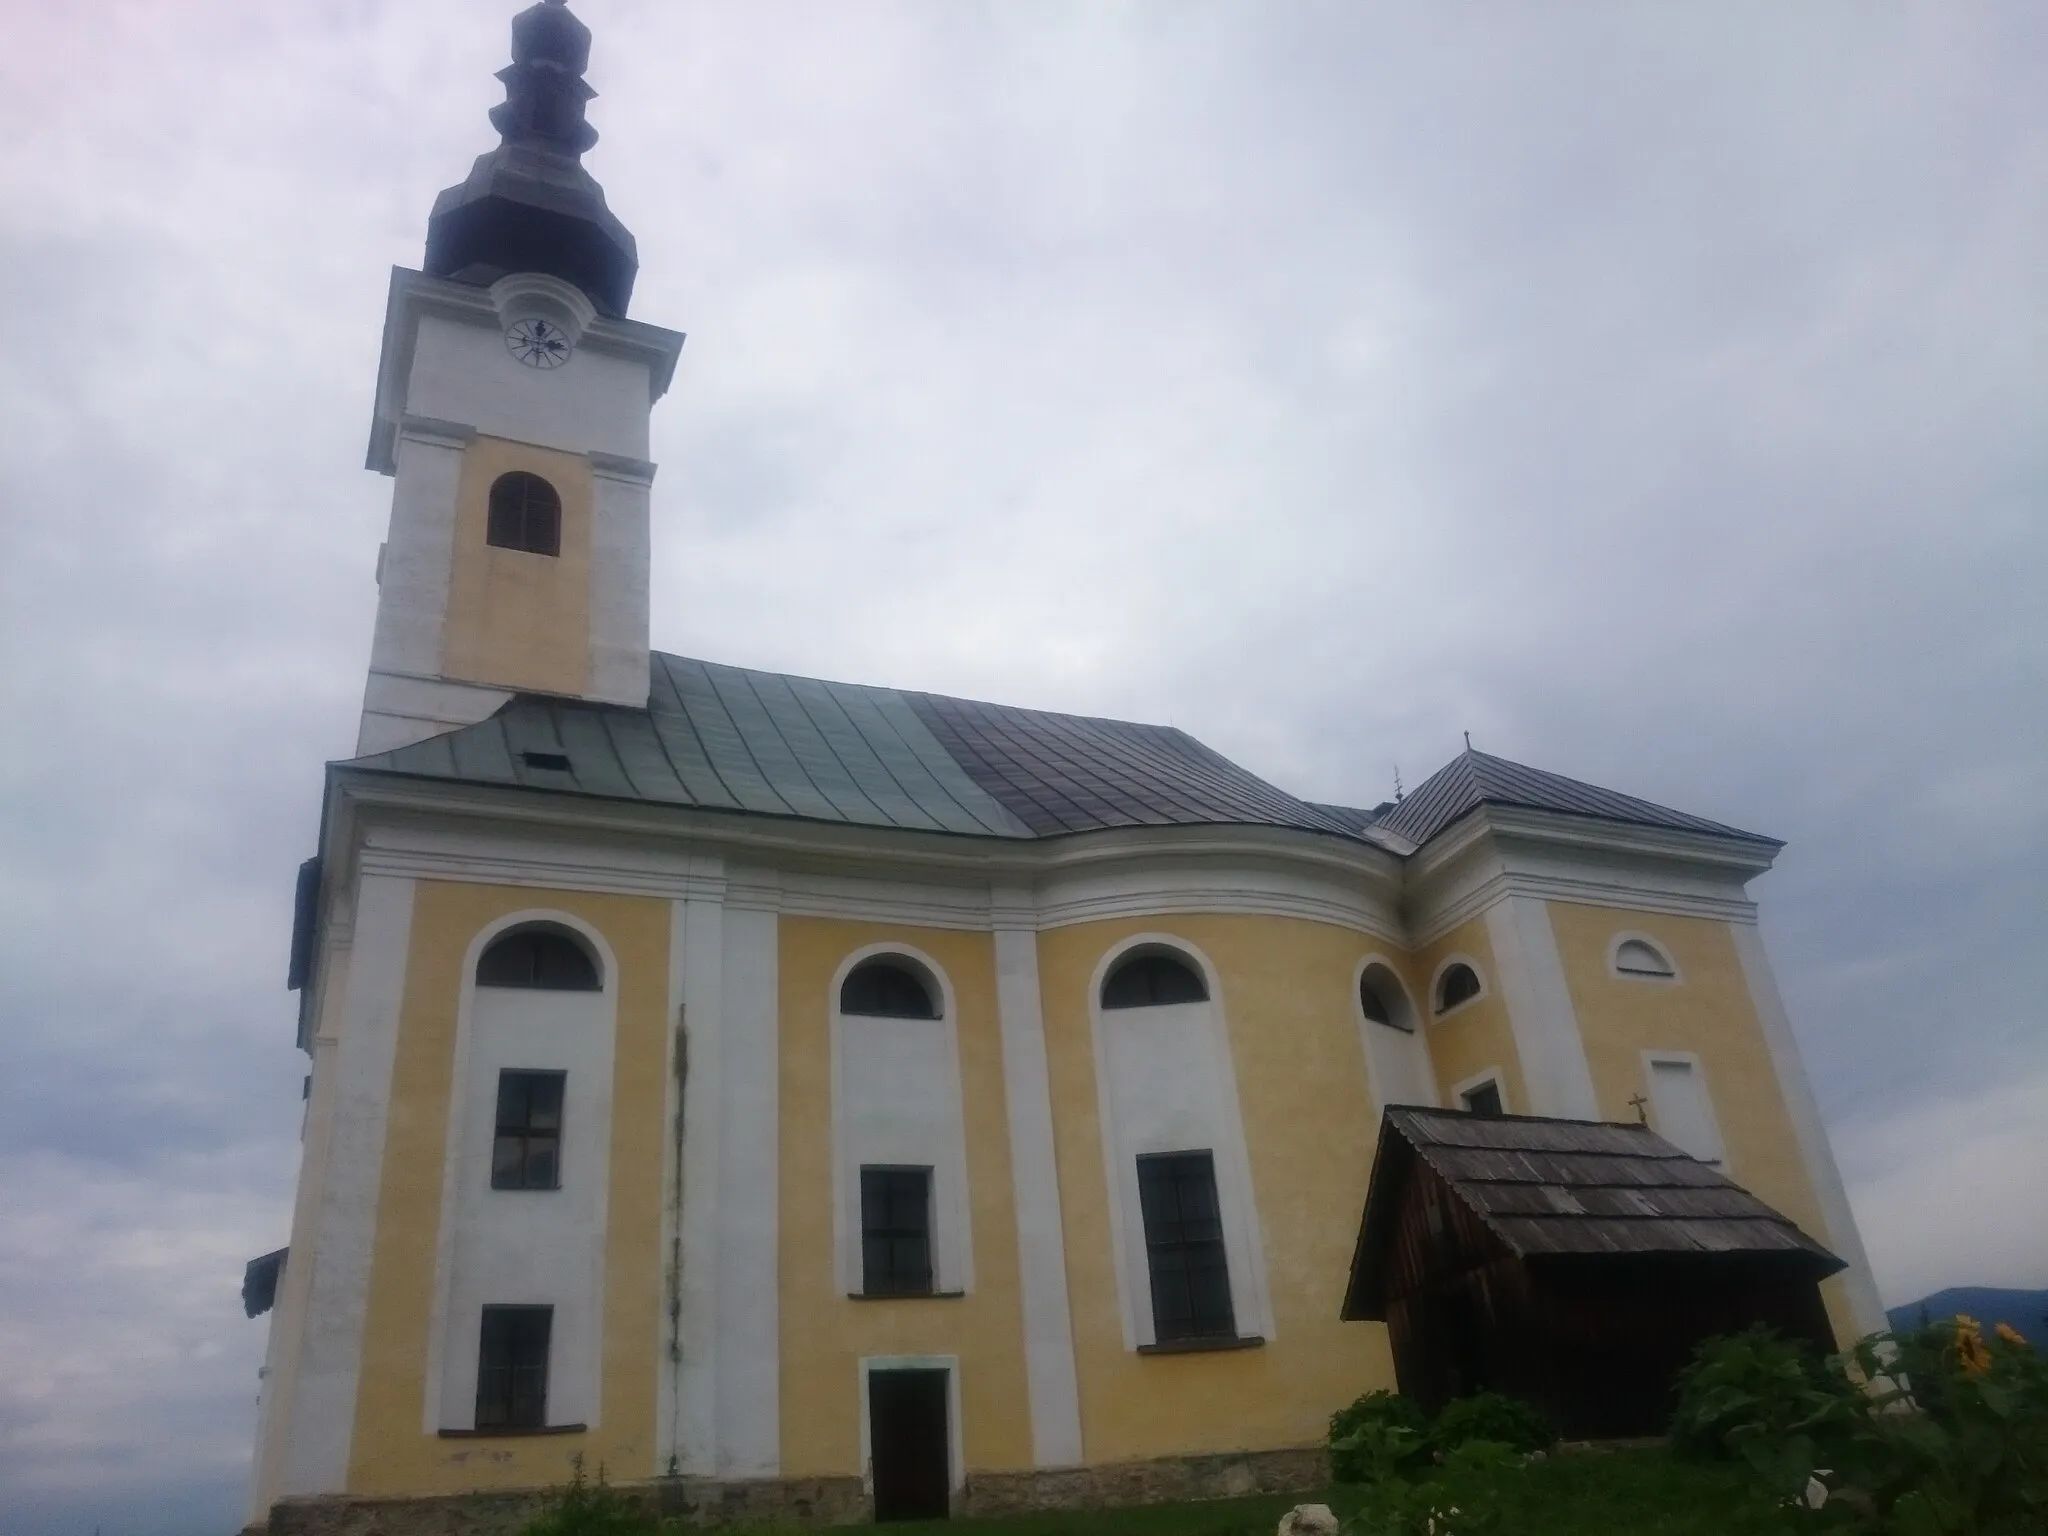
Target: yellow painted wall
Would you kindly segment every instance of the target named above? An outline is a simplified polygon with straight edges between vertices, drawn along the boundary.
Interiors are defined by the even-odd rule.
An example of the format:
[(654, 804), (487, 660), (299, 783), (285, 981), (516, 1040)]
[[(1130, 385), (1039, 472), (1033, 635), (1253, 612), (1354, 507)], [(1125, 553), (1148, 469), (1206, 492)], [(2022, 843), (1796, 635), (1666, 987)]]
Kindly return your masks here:
[[(357, 1493), (426, 1493), (565, 1481), (575, 1454), (621, 1478), (655, 1475), (661, 1269), (660, 1232), (666, 1086), (669, 904), (655, 899), (425, 881), (417, 884), (383, 1162), (348, 1488)], [(600, 1421), (593, 1432), (566, 1435), (446, 1439), (422, 1432), (425, 1378), (462, 964), (472, 939), (487, 923), (514, 911), (550, 907), (582, 918), (606, 937), (619, 966), (606, 1252)]]
[[(1443, 1105), (1458, 1108), (1451, 1087), (1489, 1068), (1501, 1068), (1506, 1089), (1506, 1111), (1518, 1114), (1530, 1113), (1530, 1102), (1509, 1021), (1497, 966), (1484, 920), (1475, 918), (1417, 952), (1406, 976), (1426, 1021), (1425, 1031)], [(1439, 965), (1452, 954), (1469, 957), (1481, 974), (1484, 994), (1438, 1020), (1429, 987)]]
[[(779, 922), (780, 1056), (780, 1388), (782, 1473), (793, 1476), (861, 1473), (858, 1360), (873, 1355), (946, 1354), (959, 1356), (962, 1458), (969, 1471), (1028, 1468), (1033, 1458), (1024, 1359), (1017, 1237), (991, 935), (786, 916)], [(833, 1249), (830, 985), (837, 968), (855, 948), (898, 942), (923, 952), (944, 969), (954, 988), (964, 1116), (974, 1288), (964, 1297), (855, 1301), (836, 1282)]]
[[(1090, 1463), (1154, 1456), (1310, 1444), (1325, 1436), (1328, 1414), (1366, 1390), (1395, 1384), (1384, 1327), (1338, 1321), (1377, 1129), (1351, 988), (1358, 960), (1376, 946), (1361, 935), (1335, 926), (1277, 917), (1192, 915), (1113, 921), (1058, 928), (1040, 935), (1040, 973), (1085, 1455)], [(1088, 988), (1106, 949), (1137, 931), (1179, 935), (1202, 950), (1218, 969), (1276, 1324), (1276, 1335), (1262, 1348), (1140, 1357), (1124, 1348), (1093, 1059)]]
[[(1664, 1050), (1696, 1053), (1725, 1147), (1727, 1174), (1826, 1245), (1828, 1234), (1729, 928), (1724, 922), (1552, 901), (1548, 908), (1603, 1118), (1633, 1121), (1632, 1096), (1650, 1097), (1642, 1052)], [(1676, 984), (1611, 976), (1607, 956), (1613, 937), (1621, 931), (1646, 934), (1663, 947), (1676, 963), (1682, 980)], [(1837, 1281), (1822, 1286), (1839, 1339), (1858, 1334)]]
[[(579, 695), (588, 688), (589, 664), (591, 531), (594, 490), (589, 461), (584, 457), (491, 437), (477, 437), (465, 450), (459, 483), (451, 578), (443, 637), (442, 672), (446, 677), (544, 692)], [(488, 489), (499, 476), (518, 469), (539, 475), (556, 488), (562, 502), (560, 555), (546, 556), (488, 545)]]

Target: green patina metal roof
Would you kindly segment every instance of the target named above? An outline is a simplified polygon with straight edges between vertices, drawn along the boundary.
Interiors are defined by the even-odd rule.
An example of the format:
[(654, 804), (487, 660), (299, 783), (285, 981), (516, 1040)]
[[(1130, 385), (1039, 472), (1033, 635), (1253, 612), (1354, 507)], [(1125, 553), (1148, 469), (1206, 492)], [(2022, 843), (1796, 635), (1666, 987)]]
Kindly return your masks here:
[(652, 654), (650, 707), (639, 709), (548, 696), (517, 695), (485, 721), (344, 764), (352, 769), (854, 825), (1017, 839), (1132, 826), (1257, 824), (1366, 840), (1383, 826), (1419, 843), (1480, 802), (1523, 804), (1632, 823), (1752, 836), (1571, 780), (1468, 751), (1400, 806), (1372, 811), (1306, 802), (1260, 779), (1176, 728), (1016, 708), (882, 687), (836, 683), (658, 654)]

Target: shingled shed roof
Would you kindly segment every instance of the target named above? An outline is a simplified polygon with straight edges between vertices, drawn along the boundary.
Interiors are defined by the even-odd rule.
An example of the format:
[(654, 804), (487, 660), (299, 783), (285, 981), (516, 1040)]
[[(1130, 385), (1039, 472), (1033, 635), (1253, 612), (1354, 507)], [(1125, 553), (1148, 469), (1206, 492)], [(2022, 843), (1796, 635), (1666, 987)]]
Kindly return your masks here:
[(1531, 808), (1612, 821), (1736, 838), (1776, 848), (1783, 844), (1772, 839), (1468, 748), (1402, 800), (1379, 824), (1420, 845), (1468, 813), (1486, 804)]
[(1788, 1219), (1714, 1168), (1689, 1156), (1642, 1125), (1515, 1116), (1486, 1117), (1452, 1110), (1394, 1106), (1386, 1110), (1343, 1311), (1346, 1320), (1382, 1317), (1386, 1300), (1382, 1278), (1401, 1191), (1422, 1167), (1435, 1174), (1514, 1255), (1525, 1260), (1663, 1255), (1767, 1255), (1816, 1279), (1847, 1266)]

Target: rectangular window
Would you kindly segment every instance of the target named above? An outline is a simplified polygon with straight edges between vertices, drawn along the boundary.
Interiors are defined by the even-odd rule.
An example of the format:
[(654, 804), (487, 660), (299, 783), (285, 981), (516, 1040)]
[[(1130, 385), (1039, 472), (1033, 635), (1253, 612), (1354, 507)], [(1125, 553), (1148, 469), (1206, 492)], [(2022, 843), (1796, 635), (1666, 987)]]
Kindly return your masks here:
[(1193, 1338), (1234, 1337), (1236, 1333), (1212, 1153), (1208, 1150), (1141, 1156), (1136, 1161), (1149, 1268), (1156, 1340), (1161, 1343)]
[(492, 1188), (513, 1190), (558, 1189), (560, 1182), (560, 1148), (565, 1072), (504, 1070), (499, 1077), (491, 1181)]
[(1493, 1078), (1464, 1090), (1460, 1096), (1464, 1109), (1468, 1112), (1479, 1116), (1498, 1117), (1505, 1113), (1499, 1082)]
[(552, 1306), (487, 1305), (482, 1308), (475, 1423), (477, 1430), (545, 1428)]
[(860, 1168), (863, 1275), (863, 1293), (874, 1295), (929, 1295), (933, 1289), (930, 1235), (931, 1169), (927, 1167), (865, 1167)]

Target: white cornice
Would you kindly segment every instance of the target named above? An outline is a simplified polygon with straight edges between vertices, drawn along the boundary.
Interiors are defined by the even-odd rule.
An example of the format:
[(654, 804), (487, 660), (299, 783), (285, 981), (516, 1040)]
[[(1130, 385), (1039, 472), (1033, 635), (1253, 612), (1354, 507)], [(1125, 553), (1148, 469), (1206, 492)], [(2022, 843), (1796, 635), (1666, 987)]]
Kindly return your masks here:
[(1284, 829), (1245, 827), (1131, 828), (1031, 841), (847, 826), (368, 773), (336, 767), (328, 851), (338, 871), (352, 860), (363, 872), (713, 900), (796, 916), (858, 918), (953, 929), (1050, 928), (1111, 919), (1184, 913), (1262, 914), (1329, 923), (1407, 948), (1431, 943), (1510, 895), (1753, 924), (1756, 910), (1742, 883), (1770, 861), (1759, 847), (1660, 829), (1613, 828), (1566, 818), (1488, 808), (1409, 864), (1405, 883), (1399, 862), (1382, 850)]
[[(386, 476), (395, 473), (395, 444), (413, 362), (419, 319), (428, 314), (499, 330), (500, 316), (489, 289), (432, 277), (414, 269), (392, 268), (366, 466)], [(685, 339), (682, 333), (640, 322), (599, 316), (591, 320), (578, 343), (582, 348), (644, 364), (649, 370), (650, 405), (667, 391)]]

